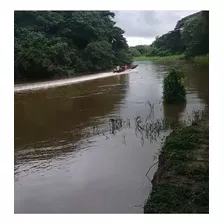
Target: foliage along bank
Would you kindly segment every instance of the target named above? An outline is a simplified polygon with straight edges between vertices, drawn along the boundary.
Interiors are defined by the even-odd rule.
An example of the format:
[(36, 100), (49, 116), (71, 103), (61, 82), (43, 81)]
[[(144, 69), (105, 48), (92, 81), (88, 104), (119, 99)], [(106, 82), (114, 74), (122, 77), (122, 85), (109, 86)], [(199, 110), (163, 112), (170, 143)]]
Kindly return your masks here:
[(150, 45), (141, 45), (130, 48), (131, 53), (134, 58), (147, 57), (159, 57), (178, 56), (183, 54), (186, 59), (192, 58), (199, 55), (205, 55), (209, 53), (209, 11), (202, 11), (195, 13), (184, 18), (177, 22), (175, 29), (159, 37), (156, 37), (156, 40)]
[(182, 72), (174, 68), (170, 70), (169, 74), (165, 77), (164, 76), (163, 85), (163, 98), (164, 102), (169, 104), (174, 103), (178, 103), (185, 102), (186, 100), (185, 95), (186, 97), (186, 90), (182, 82), (183, 77), (183, 73)]
[(152, 181), (153, 186), (151, 194), (144, 207), (144, 213), (209, 213), (209, 130), (208, 109), (202, 115), (196, 114), (191, 126), (185, 127), (180, 127), (176, 129), (167, 137), (159, 157), (159, 165)]
[(124, 31), (115, 25), (114, 19), (115, 13), (108, 11), (15, 11), (14, 16), (14, 33), (15, 37), (14, 42), (14, 77), (15, 81), (22, 80), (41, 80), (88, 73), (109, 70), (118, 65), (130, 64), (132, 60), (128, 50), (128, 45), (123, 35)]

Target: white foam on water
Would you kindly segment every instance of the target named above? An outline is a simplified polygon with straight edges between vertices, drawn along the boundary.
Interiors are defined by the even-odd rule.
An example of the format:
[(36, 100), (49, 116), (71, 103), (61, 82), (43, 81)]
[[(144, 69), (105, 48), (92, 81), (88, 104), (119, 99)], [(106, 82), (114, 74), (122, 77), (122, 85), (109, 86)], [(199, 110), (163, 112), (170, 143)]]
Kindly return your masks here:
[(117, 73), (110, 72), (104, 73), (100, 73), (89, 75), (78, 77), (64, 79), (60, 80), (52, 81), (48, 81), (30, 84), (19, 84), (14, 86), (14, 93), (16, 92), (20, 92), (34, 90), (46, 89), (55, 87), (68, 85), (78, 83), (92, 80), (109, 77), (111, 76), (115, 76), (137, 72), (136, 68), (135, 70), (133, 70), (130, 69), (123, 72)]

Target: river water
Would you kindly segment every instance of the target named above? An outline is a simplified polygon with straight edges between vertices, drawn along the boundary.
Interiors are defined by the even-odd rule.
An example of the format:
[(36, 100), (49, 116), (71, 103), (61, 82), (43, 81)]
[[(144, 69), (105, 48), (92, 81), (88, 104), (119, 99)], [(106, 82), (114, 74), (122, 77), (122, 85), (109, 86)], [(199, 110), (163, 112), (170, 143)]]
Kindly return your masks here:
[(69, 85), (56, 84), (54, 88), (29, 88), (30, 84), (15, 86), (14, 116), (15, 130), (14, 202), (15, 213), (143, 213), (144, 202), (148, 197), (151, 186), (150, 180), (157, 168), (155, 164), (146, 177), (146, 173), (150, 166), (155, 163), (155, 157), (161, 147), (161, 142), (151, 141), (145, 138), (144, 143), (132, 127), (123, 128), (114, 134), (110, 133), (109, 119), (119, 116), (125, 119), (130, 119), (131, 127), (136, 116), (147, 117), (149, 109), (147, 101), (154, 105), (153, 113), (154, 119), (171, 118), (175, 121), (189, 118), (194, 110), (202, 110), (209, 100), (208, 67), (182, 62), (186, 72), (185, 84), (187, 89), (187, 103), (176, 106), (169, 106), (161, 104), (162, 94), (162, 84), (163, 78), (170, 65), (147, 62), (139, 62), (138, 71), (114, 76), (108, 75), (102, 75), (84, 82), (75, 82)]

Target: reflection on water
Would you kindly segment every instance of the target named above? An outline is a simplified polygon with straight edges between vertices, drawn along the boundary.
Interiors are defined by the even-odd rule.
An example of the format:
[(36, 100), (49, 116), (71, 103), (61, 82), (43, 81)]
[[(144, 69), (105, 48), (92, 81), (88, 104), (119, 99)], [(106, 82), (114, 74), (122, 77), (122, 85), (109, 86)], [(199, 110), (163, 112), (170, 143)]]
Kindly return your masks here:
[(193, 66), (189, 66), (186, 71), (187, 73), (186, 84), (188, 87), (190, 91), (194, 91), (197, 95), (198, 93), (198, 97), (202, 100), (208, 105), (209, 103), (209, 66), (207, 65), (197, 65)]
[(127, 90), (123, 87), (128, 85), (127, 79), (128, 75), (123, 75), (119, 80), (114, 77), (110, 77), (106, 79), (95, 80), (87, 83), (83, 83), (64, 87), (28, 93), (15, 94), (15, 150), (24, 149), (24, 146), (32, 145), (32, 147), (45, 147), (53, 145), (56, 146), (68, 142), (77, 140), (81, 138), (83, 129), (91, 124), (100, 122), (99, 118), (103, 118), (108, 113), (113, 111), (115, 105), (124, 98)]
[[(93, 132), (93, 127), (97, 126), (101, 130), (109, 130), (109, 120), (115, 116), (132, 121), (138, 116), (145, 118), (149, 115), (149, 108), (146, 102), (150, 101), (154, 106), (154, 114), (153, 119), (167, 118), (172, 119), (172, 127), (175, 127), (180, 119), (184, 119), (187, 113), (191, 114), (193, 110), (203, 109), (205, 104), (208, 104), (208, 68), (197, 66), (188, 65), (185, 70), (186, 75), (187, 99), (186, 104), (180, 104), (175, 106), (162, 104), (162, 82), (169, 65), (141, 62), (138, 67), (138, 73), (127, 74), (103, 78), (61, 87), (21, 93), (15, 93), (15, 209), (15, 213), (143, 213), (143, 208), (137, 205), (142, 205), (148, 196), (151, 184), (145, 175), (149, 167), (155, 162), (154, 157), (160, 147), (160, 142), (151, 142), (147, 139), (141, 145), (141, 137), (136, 134), (134, 128), (123, 128), (114, 134)], [(156, 165), (148, 175), (151, 179), (156, 169)]]
[(181, 117), (181, 115), (183, 115), (184, 110), (185, 112), (186, 106), (186, 102), (182, 103), (180, 103), (175, 105), (169, 104), (165, 104), (164, 102), (164, 116), (167, 120), (171, 121), (171, 127), (173, 130), (176, 126), (177, 127), (179, 121)]

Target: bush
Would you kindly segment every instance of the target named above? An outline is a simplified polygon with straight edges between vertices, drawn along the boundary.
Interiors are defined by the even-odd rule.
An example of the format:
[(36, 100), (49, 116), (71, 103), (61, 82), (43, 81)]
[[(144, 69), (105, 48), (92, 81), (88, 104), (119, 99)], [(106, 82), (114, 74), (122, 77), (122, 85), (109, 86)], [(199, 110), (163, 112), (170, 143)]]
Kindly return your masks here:
[(171, 69), (168, 75), (164, 78), (163, 87), (163, 96), (164, 102), (169, 103), (181, 102), (185, 101), (186, 91), (184, 86), (182, 83), (183, 74), (178, 70), (176, 69)]

